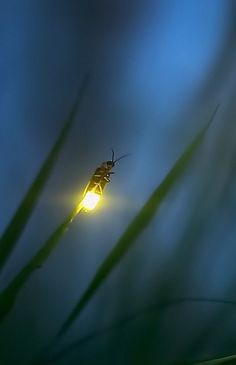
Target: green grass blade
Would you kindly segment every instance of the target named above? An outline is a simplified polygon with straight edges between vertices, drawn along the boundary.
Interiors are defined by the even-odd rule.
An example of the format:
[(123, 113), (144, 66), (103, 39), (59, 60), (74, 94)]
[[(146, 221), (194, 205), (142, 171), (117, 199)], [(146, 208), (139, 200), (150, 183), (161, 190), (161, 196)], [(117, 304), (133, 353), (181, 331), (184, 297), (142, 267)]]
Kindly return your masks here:
[(78, 212), (77, 206), (68, 216), (57, 228), (52, 234), (41, 248), (37, 252), (29, 262), (23, 268), (0, 295), (0, 322), (2, 321), (12, 308), (16, 300), (18, 294), (34, 271), (41, 267), (56, 247), (59, 241)]
[(198, 147), (202, 142), (204, 136), (216, 113), (218, 105), (209, 121), (209, 122), (193, 140), (180, 157), (161, 183), (155, 190), (131, 223), (121, 237), (97, 271), (95, 275), (82, 296), (71, 312), (58, 333), (57, 338), (63, 335), (69, 328), (77, 318), (83, 309), (110, 273), (118, 264), (138, 237), (148, 226), (163, 201), (175, 184), (178, 179), (183, 173)]
[(46, 184), (48, 179), (51, 174), (60, 153), (73, 123), (77, 111), (81, 103), (84, 92), (88, 83), (88, 75), (86, 75), (83, 81), (75, 104), (62, 129), (54, 145), (35, 179), (26, 194), (16, 211), (13, 217), (4, 232), (0, 240), (0, 270), (1, 270), (9, 257), (22, 233), (29, 219)]
[[(55, 363), (68, 355), (73, 351), (93, 340), (101, 338), (101, 336), (107, 335), (109, 333), (118, 331), (124, 327), (140, 319), (155, 315), (162, 311), (166, 310), (173, 306), (184, 304), (198, 303), (219, 304), (234, 306), (236, 305), (236, 301), (215, 298), (193, 297), (185, 298), (175, 298), (163, 300), (155, 305), (144, 308), (132, 314), (130, 314), (121, 319), (117, 320), (106, 327), (100, 328), (82, 337), (70, 344), (61, 349), (57, 352), (43, 358), (43, 362), (48, 365), (48, 364)], [(215, 360), (210, 360), (196, 364), (191, 365), (214, 365), (214, 362), (212, 363), (209, 361), (217, 361), (222, 359)], [(236, 356), (231, 356), (223, 359), (236, 358)]]
[(192, 364), (193, 365), (213, 365), (230, 364), (236, 364), (236, 355), (230, 355), (232, 356), (223, 357), (210, 360), (208, 360)]

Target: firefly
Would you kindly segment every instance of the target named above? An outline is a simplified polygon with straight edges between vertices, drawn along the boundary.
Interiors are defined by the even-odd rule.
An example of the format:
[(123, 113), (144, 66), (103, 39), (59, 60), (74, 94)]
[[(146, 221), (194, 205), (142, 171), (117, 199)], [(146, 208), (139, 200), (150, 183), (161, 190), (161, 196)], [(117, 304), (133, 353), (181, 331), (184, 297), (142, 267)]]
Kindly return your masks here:
[(111, 171), (117, 162), (129, 154), (126, 154), (122, 156), (115, 160), (115, 155), (112, 149), (112, 156), (110, 160), (104, 162), (96, 169), (91, 178), (85, 189), (83, 196), (82, 202), (80, 203), (80, 207), (86, 211), (90, 211), (94, 209), (97, 205), (103, 193), (106, 184), (110, 182), (110, 176), (115, 172)]

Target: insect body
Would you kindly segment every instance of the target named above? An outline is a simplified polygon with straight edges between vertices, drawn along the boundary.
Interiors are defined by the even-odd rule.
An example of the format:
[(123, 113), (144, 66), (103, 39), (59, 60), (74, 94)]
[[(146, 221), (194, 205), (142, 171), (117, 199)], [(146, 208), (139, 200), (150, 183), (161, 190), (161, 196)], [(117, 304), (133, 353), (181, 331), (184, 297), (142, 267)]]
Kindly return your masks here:
[(112, 169), (119, 160), (127, 156), (127, 154), (122, 156), (115, 160), (114, 157), (114, 152), (112, 149), (112, 159), (102, 163), (95, 171), (90, 180), (85, 190), (84, 194), (85, 196), (88, 191), (91, 191), (97, 194), (102, 195), (105, 187), (108, 182), (110, 182), (110, 175), (115, 173), (111, 171)]

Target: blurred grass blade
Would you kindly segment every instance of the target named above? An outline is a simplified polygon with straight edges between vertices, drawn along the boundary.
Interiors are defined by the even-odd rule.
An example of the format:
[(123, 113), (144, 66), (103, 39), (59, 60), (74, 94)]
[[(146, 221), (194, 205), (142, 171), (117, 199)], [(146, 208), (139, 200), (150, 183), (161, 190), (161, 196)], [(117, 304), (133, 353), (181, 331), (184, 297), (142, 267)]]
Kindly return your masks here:
[(208, 360), (192, 364), (193, 365), (214, 365), (229, 364), (236, 364), (236, 355), (230, 355), (232, 356), (223, 357), (210, 360)]
[(9, 312), (13, 306), (16, 300), (17, 295), (33, 272), (42, 266), (42, 265), (47, 259), (55, 248), (70, 224), (75, 217), (78, 213), (78, 208), (76, 207), (61, 224), (57, 228), (29, 262), (23, 268), (10, 283), (0, 294), (0, 323)]
[(64, 323), (58, 334), (57, 339), (66, 332), (79, 315), (82, 310), (98, 289), (110, 273), (117, 265), (138, 237), (147, 227), (153, 218), (157, 210), (169, 192), (174, 186), (179, 177), (183, 174), (189, 162), (197, 149), (202, 142), (203, 138), (217, 111), (218, 105), (215, 110), (206, 126), (197, 135), (183, 153), (161, 183), (156, 189), (133, 220), (104, 261), (98, 269), (94, 277), (81, 298), (75, 306)]
[(54, 145), (36, 177), (16, 211), (13, 217), (4, 232), (0, 240), (0, 270), (1, 270), (9, 257), (24, 229), (34, 209), (41, 194), (56, 163), (58, 157), (66, 140), (68, 134), (75, 118), (76, 113), (81, 103), (84, 92), (88, 83), (88, 75), (86, 75), (82, 82), (76, 102), (63, 127)]
[[(96, 330), (82, 337), (49, 356), (47, 355), (43, 358), (43, 362), (48, 365), (49, 364), (54, 363), (64, 358), (72, 352), (76, 350), (81, 346), (85, 345), (89, 342), (106, 335), (111, 332), (115, 332), (136, 321), (157, 314), (157, 315), (162, 311), (167, 309), (173, 306), (189, 303), (196, 303), (221, 304), (227, 305), (234, 306), (236, 305), (236, 301), (215, 298), (193, 297), (181, 298), (175, 298), (163, 300), (156, 304), (140, 310), (134, 313), (127, 315), (123, 318), (119, 319), (107, 326)], [(218, 359), (216, 360), (208, 360), (208, 361), (195, 364), (188, 364), (191, 365), (213, 365), (218, 363), (212, 363), (209, 361), (217, 361), (222, 360)], [(222, 359), (236, 359), (236, 356), (230, 356)]]

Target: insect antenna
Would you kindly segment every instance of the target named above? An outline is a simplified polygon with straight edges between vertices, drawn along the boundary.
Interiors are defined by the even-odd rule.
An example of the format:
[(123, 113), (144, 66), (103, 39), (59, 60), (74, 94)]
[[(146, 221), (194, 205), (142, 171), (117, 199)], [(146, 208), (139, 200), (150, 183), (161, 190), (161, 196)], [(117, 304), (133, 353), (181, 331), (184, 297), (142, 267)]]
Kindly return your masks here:
[(123, 155), (117, 159), (113, 161), (115, 163), (124, 158), (130, 155), (130, 153), (126, 153), (128, 154)]
[(116, 162), (114, 160), (114, 150), (112, 148), (112, 162)]

